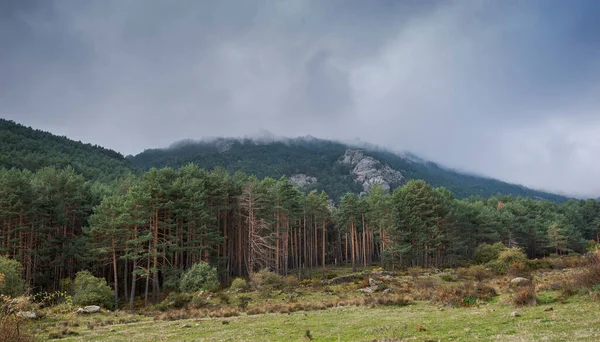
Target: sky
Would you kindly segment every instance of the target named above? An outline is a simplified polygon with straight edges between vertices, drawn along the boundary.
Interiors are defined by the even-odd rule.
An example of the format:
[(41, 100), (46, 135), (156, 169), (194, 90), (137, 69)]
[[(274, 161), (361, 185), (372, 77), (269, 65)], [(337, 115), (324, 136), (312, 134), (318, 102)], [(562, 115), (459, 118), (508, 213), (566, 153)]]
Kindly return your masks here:
[(79, 140), (108, 147), (125, 154), (136, 154), (148, 148), (165, 147), (178, 140), (217, 136), (242, 137), (266, 132), (287, 137), (311, 135), (320, 138), (369, 142), (397, 151), (408, 151), (446, 166), (554, 192), (579, 196), (600, 196), (600, 24), (600, 0), (426, 1), (299, 0), (204, 1), (114, 0), (92, 1), (64, 0), (6, 0), (0, 2), (0, 117)]

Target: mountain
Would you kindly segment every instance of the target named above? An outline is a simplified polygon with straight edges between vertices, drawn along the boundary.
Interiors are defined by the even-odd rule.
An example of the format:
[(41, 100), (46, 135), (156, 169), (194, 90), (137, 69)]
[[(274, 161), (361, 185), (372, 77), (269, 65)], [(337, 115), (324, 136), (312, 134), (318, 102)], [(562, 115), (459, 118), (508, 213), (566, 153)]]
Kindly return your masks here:
[(0, 168), (9, 168), (27, 169), (34, 171), (47, 166), (54, 166), (58, 168), (69, 166), (73, 167), (75, 171), (83, 175), (88, 179), (109, 180), (124, 174), (130, 171), (137, 172), (136, 168), (123, 156), (119, 153), (96, 145), (86, 144), (29, 127), (8, 120), (0, 119)]
[(399, 154), (369, 145), (358, 145), (318, 139), (311, 137), (291, 139), (243, 139), (223, 138), (201, 141), (182, 141), (164, 149), (149, 149), (135, 156), (128, 157), (132, 164), (142, 169), (169, 167), (178, 167), (191, 163), (197, 163), (201, 168), (212, 169), (219, 166), (230, 172), (240, 171), (262, 177), (278, 178), (284, 175), (301, 188), (307, 191), (314, 189), (326, 191), (332, 198), (337, 199), (347, 192), (367, 192), (375, 184), (380, 184), (385, 188), (391, 190), (411, 179), (422, 179), (434, 186), (444, 186), (460, 199), (474, 195), (487, 197), (499, 194), (505, 194), (561, 202), (566, 201), (567, 197), (527, 188), (520, 185), (511, 184), (494, 179), (458, 172), (421, 159), (416, 156), (406, 153)]

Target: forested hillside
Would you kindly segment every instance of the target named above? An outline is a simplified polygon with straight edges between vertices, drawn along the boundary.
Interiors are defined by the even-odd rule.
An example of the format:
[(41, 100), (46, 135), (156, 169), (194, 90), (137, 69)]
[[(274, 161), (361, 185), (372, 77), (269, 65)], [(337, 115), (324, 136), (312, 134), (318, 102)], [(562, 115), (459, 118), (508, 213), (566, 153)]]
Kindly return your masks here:
[(60, 289), (65, 278), (73, 278), (79, 270), (88, 270), (106, 278), (122, 302), (150, 292), (147, 300), (158, 301), (163, 292), (177, 288), (181, 274), (199, 261), (206, 261), (216, 266), (223, 282), (265, 268), (281, 274), (296, 274), (301, 278), (309, 271), (320, 271), (330, 264), (350, 264), (353, 268), (379, 263), (385, 267), (448, 267), (470, 262), (476, 248), (482, 244), (501, 242), (507, 246), (523, 248), (529, 257), (576, 252), (582, 253), (600, 236), (600, 204), (594, 200), (567, 202), (563, 204), (507, 196), (458, 200), (446, 189), (432, 187), (422, 181), (411, 181), (387, 194), (376, 184), (369, 194), (361, 197), (351, 193), (344, 195), (337, 206), (331, 207), (328, 194), (312, 191), (306, 196), (285, 179), (257, 178), (239, 172), (231, 175), (223, 170), (206, 171), (190, 164), (180, 169), (154, 169), (139, 176), (131, 175), (107, 186), (87, 181), (71, 169), (44, 168), (34, 172), (14, 170), (0, 170), (0, 253), (22, 263), (25, 282), (34, 291)]
[(134, 171), (135, 167), (119, 153), (99, 146), (78, 142), (43, 131), (33, 129), (11, 121), (0, 119), (0, 168), (11, 168), (26, 169), (34, 171), (47, 166), (51, 166), (59, 168), (70, 166), (76, 171), (88, 179), (107, 180), (113, 179), (124, 174), (129, 171)]
[[(283, 141), (257, 142), (251, 140), (221, 139), (210, 142), (183, 142), (166, 149), (150, 149), (130, 158), (134, 165), (147, 170), (153, 167), (180, 167), (192, 162), (203, 168), (210, 169), (221, 166), (230, 172), (240, 171), (260, 177), (270, 177), (277, 178), (283, 175), (305, 174), (316, 178), (317, 182), (306, 187), (307, 192), (313, 189), (326, 191), (333, 199), (338, 200), (347, 192), (361, 193), (363, 187), (357, 183), (351, 173), (353, 167), (339, 162), (348, 149), (361, 149), (365, 154), (401, 173), (406, 179), (420, 179), (435, 187), (444, 186), (460, 199), (475, 195), (486, 197), (502, 194), (543, 199), (562, 203), (568, 199), (559, 195), (538, 191), (492, 179), (459, 173), (419, 159), (400, 155), (380, 149), (355, 147), (336, 142), (311, 138), (298, 138)], [(391, 186), (393, 188), (403, 183), (398, 183)]]

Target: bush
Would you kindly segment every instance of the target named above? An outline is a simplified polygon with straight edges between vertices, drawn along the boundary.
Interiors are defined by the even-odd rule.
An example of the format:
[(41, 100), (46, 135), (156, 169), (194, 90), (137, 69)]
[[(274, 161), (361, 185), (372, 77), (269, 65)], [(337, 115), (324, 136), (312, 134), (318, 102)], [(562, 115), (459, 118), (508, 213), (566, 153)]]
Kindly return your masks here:
[(244, 292), (248, 290), (249, 289), (249, 285), (245, 279), (241, 278), (235, 278), (232, 283), (230, 287), (230, 289), (236, 292)]
[(72, 299), (74, 304), (79, 306), (96, 305), (106, 308), (112, 309), (114, 306), (114, 299), (112, 290), (107, 284), (105, 279), (95, 277), (88, 271), (79, 271), (76, 275), (73, 285), (74, 294)]
[(470, 267), (468, 271), (468, 272), (471, 277), (480, 282), (490, 277), (490, 272), (489, 272), (482, 266), (478, 265)]
[(494, 260), (498, 258), (499, 254), (507, 248), (505, 245), (500, 242), (491, 245), (484, 243), (478, 246), (474, 252), (473, 261), (478, 264), (484, 264)]
[(508, 266), (515, 262), (519, 262), (525, 265), (527, 262), (527, 258), (524, 252), (519, 248), (513, 247), (515, 248), (508, 248), (499, 253), (497, 260)]
[(164, 303), (165, 303), (167, 308), (172, 309), (179, 309), (186, 308), (187, 306), (192, 300), (193, 299), (191, 295), (184, 293), (175, 293), (171, 292), (163, 302)]
[(19, 296), (24, 294), (26, 289), (25, 282), (21, 277), (22, 271), (22, 265), (16, 260), (10, 259), (4, 256), (0, 256), (0, 295), (4, 295), (14, 297)]
[(202, 297), (200, 296), (194, 296), (191, 301), (191, 305), (194, 309), (198, 309), (203, 308), (209, 305), (210, 303)]
[(290, 276), (285, 277), (284, 281), (284, 285), (285, 287), (290, 289), (299, 286), (300, 281), (299, 280), (297, 276), (293, 275), (288, 275)]
[(408, 275), (414, 278), (418, 278), (421, 273), (422, 273), (423, 269), (420, 267), (409, 267), (407, 271)]
[(485, 264), (485, 267), (489, 268), (494, 274), (498, 275), (502, 275), (506, 274), (508, 270), (508, 266), (500, 261), (498, 260), (494, 260)]
[(518, 261), (516, 261), (509, 265), (507, 270), (508, 274), (514, 277), (521, 277), (530, 278), (531, 274), (526, 264)]
[(600, 284), (600, 253), (592, 257), (587, 266), (584, 267), (578, 272), (573, 276), (573, 283), (575, 287), (588, 289), (589, 290), (593, 289), (596, 285)]
[(528, 268), (533, 270), (548, 269), (552, 268), (552, 264), (548, 260), (542, 259), (535, 259), (531, 260), (528, 260), (526, 264)]
[(263, 269), (262, 271), (256, 272), (251, 275), (251, 282), (253, 287), (257, 289), (264, 288), (269, 288), (270, 290), (279, 289), (283, 288), (284, 282), (283, 278), (281, 275), (271, 272), (267, 269)]
[(516, 306), (536, 305), (538, 301), (535, 291), (534, 285), (526, 287), (522, 287), (518, 289), (511, 295), (510, 300), (511, 303)]
[(196, 264), (195, 264), (187, 271), (183, 275), (180, 282), (180, 290), (185, 293), (196, 292), (201, 290), (213, 292), (219, 288), (220, 284), (217, 271), (216, 269), (205, 262), (201, 262)]
[(476, 285), (469, 283), (464, 283), (459, 286), (439, 286), (432, 294), (431, 302), (455, 307), (462, 306), (471, 306), (477, 303), (478, 300), (486, 301), (497, 295), (496, 291), (491, 287), (480, 283)]
[(444, 281), (449, 282), (453, 282), (454, 280), (454, 279), (451, 275), (447, 274), (443, 274), (440, 278)]

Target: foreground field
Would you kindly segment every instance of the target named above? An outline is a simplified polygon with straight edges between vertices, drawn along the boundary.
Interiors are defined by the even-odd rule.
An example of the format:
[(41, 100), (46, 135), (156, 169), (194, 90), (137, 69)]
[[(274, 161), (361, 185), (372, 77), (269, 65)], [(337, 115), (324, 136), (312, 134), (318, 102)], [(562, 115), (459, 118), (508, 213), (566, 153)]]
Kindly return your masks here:
[[(595, 341), (600, 334), (600, 316), (598, 312), (600, 305), (596, 302), (590, 302), (589, 297), (579, 296), (572, 298), (565, 303), (552, 303), (517, 309), (521, 317), (512, 317), (511, 313), (516, 309), (502, 303), (502, 298), (493, 303), (469, 308), (440, 308), (421, 301), (407, 307), (385, 307), (369, 308), (361, 307), (328, 309), (323, 311), (299, 312), (288, 314), (268, 314), (227, 318), (195, 319), (172, 321), (155, 321), (150, 318), (144, 318), (134, 323), (109, 325), (90, 330), (82, 323), (72, 329), (80, 335), (63, 339), (70, 341), (309, 341), (309, 334), (314, 341), (399, 341), (410, 340), (457, 341), (478, 340), (523, 341), (541, 340), (548, 341)], [(103, 314), (96, 319), (114, 320), (114, 314)], [(552, 302), (553, 293), (546, 293), (546, 300)]]

